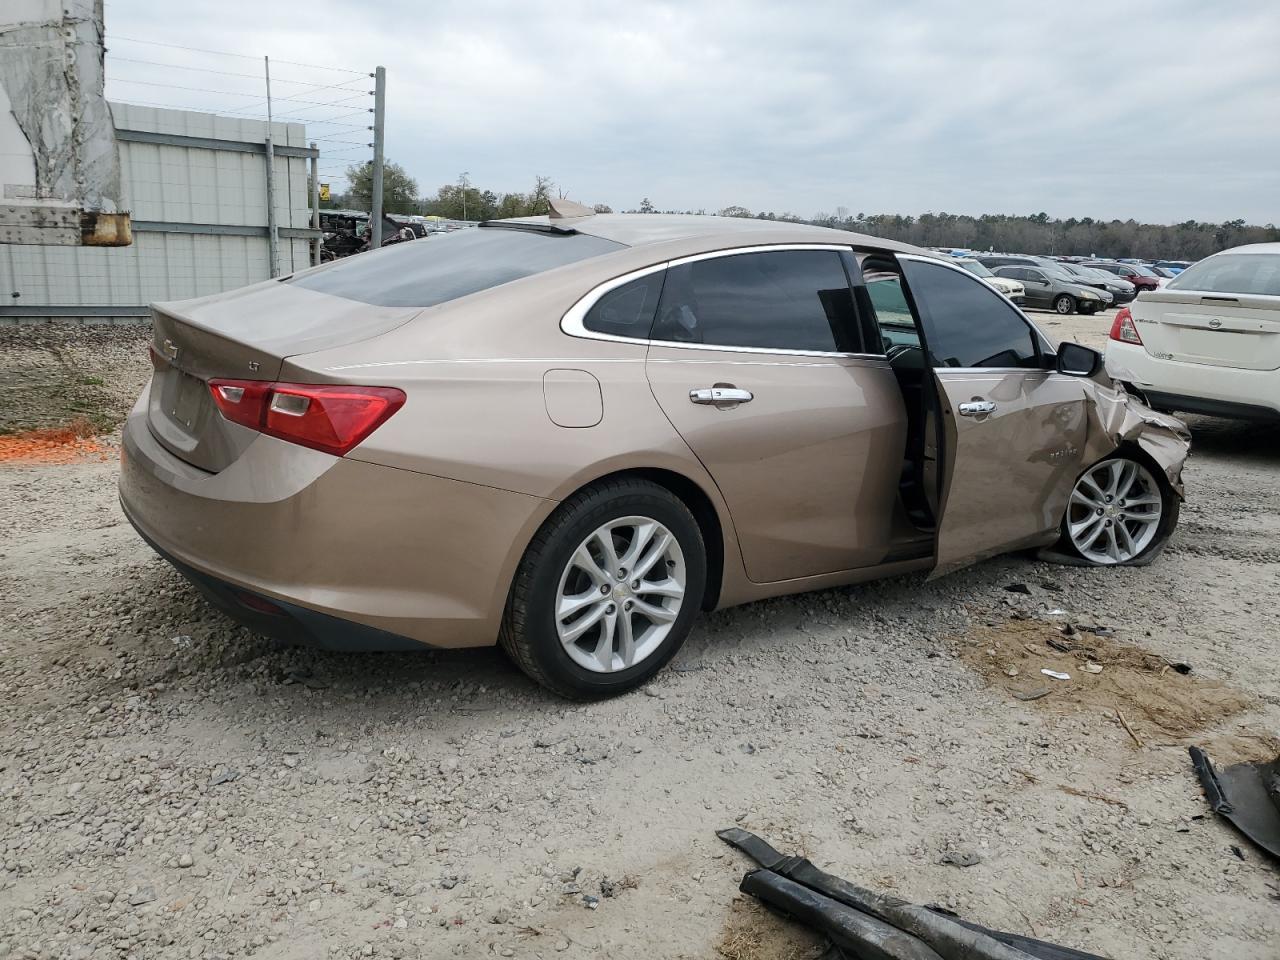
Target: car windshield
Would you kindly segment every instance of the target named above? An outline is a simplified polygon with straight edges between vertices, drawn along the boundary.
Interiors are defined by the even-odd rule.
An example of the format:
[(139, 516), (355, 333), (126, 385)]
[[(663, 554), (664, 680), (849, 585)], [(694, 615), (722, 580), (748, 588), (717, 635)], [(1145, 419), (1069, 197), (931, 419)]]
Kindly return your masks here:
[(987, 267), (975, 260), (959, 260), (958, 263), (964, 269), (977, 276), (984, 278), (995, 276)]
[(1233, 254), (1229, 253), (1212, 256), (1185, 269), (1166, 285), (1166, 289), (1228, 294), (1250, 294), (1272, 296), (1280, 296), (1280, 254), (1265, 253), (1255, 254)]
[(1047, 274), (1069, 282), (1078, 282), (1080, 278), (1074, 275), (1061, 263), (1054, 261), (1043, 261), (1037, 263), (1036, 266)]
[(1141, 275), (1145, 276), (1158, 278), (1159, 275), (1146, 266), (1138, 264), (1128, 264), (1128, 266)]
[(353, 256), (288, 281), (299, 287), (368, 304), (391, 307), (429, 307), (588, 258), (624, 249), (622, 244), (586, 234), (510, 228), (468, 228), (433, 239), (429, 243), (405, 242)]

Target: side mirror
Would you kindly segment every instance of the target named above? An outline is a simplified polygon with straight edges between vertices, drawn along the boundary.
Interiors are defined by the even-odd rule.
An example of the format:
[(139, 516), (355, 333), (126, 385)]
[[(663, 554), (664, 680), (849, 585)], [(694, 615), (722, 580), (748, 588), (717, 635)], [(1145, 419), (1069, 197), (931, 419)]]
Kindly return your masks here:
[(1103, 363), (1103, 355), (1097, 351), (1073, 342), (1064, 342), (1059, 345), (1057, 356), (1057, 372), (1065, 375), (1089, 378), (1098, 373)]

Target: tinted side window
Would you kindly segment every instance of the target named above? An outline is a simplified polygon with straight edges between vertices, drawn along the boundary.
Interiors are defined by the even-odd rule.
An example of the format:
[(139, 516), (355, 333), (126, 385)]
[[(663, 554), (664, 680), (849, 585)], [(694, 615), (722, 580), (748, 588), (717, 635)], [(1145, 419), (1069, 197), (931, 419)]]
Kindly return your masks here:
[(599, 299), (584, 316), (583, 325), (587, 330), (617, 336), (645, 339), (649, 337), (663, 283), (664, 271), (660, 270), (610, 290)]
[(941, 367), (1039, 367), (1039, 359), (1031, 328), (1013, 307), (986, 285), (966, 273), (940, 265), (904, 259), (903, 269), (917, 305), (921, 308), (925, 334), (933, 365)]
[(667, 271), (652, 339), (733, 347), (830, 352), (854, 352), (861, 349), (851, 293), (839, 254), (834, 251), (774, 251), (717, 257), (672, 267)]

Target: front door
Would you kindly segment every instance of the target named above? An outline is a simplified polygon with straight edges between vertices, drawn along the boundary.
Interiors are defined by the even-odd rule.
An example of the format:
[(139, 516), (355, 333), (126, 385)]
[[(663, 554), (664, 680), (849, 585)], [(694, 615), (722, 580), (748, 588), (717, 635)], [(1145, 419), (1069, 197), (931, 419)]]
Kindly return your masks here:
[(1079, 380), (1045, 368), (1045, 343), (1017, 310), (966, 271), (922, 258), (900, 256), (903, 270), (921, 319), (942, 416), (943, 476), (937, 539), (935, 576), (1001, 552), (1055, 540), (1074, 480), (1082, 468), (1087, 428), (1085, 387)]
[(1033, 268), (1022, 268), (1022, 276), (1028, 305), (1040, 307), (1048, 307), (1052, 305), (1053, 295), (1053, 289), (1046, 275), (1042, 272)]
[(887, 556), (906, 427), (905, 409), (892, 372), (884, 360), (860, 355), (864, 347), (853, 310), (844, 256), (835, 248), (792, 246), (695, 258), (668, 268), (647, 361), (647, 376), (662, 410), (717, 483), (732, 515), (749, 578), (759, 583), (774, 582), (874, 565)]

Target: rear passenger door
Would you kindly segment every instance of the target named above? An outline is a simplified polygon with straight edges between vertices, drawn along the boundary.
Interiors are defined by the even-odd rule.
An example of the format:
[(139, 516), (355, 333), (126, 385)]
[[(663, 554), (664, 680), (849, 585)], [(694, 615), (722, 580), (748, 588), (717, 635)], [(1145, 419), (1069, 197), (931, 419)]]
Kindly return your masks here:
[(905, 406), (879, 343), (866, 344), (853, 305), (848, 272), (858, 270), (847, 248), (818, 245), (789, 245), (726, 251), (674, 261), (669, 265), (651, 335), (646, 371), (654, 394), (669, 420), (716, 481), (732, 515), (749, 578), (762, 584), (875, 565), (887, 555), (906, 427)]
[(966, 271), (925, 257), (898, 256), (920, 318), (941, 407), (943, 476), (935, 575), (1002, 552), (1051, 540), (1062, 518), (1073, 481), (1081, 469), (1087, 429), (1084, 386), (1079, 379), (1058, 374), (1046, 361), (1047, 345), (1019, 311)]

